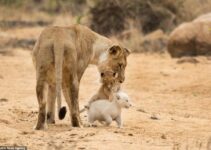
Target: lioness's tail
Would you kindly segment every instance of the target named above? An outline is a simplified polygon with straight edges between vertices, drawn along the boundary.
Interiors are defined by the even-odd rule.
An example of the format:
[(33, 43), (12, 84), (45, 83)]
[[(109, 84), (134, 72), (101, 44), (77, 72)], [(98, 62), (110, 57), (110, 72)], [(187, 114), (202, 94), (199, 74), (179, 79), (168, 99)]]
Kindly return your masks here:
[(66, 107), (62, 107), (61, 109), (61, 94), (62, 78), (62, 74), (63, 62), (64, 54), (64, 50), (63, 43), (62, 45), (59, 41), (55, 41), (54, 44), (54, 48), (55, 64), (56, 81), (56, 91), (57, 103), (57, 107), (59, 119), (63, 119), (65, 117), (66, 111)]

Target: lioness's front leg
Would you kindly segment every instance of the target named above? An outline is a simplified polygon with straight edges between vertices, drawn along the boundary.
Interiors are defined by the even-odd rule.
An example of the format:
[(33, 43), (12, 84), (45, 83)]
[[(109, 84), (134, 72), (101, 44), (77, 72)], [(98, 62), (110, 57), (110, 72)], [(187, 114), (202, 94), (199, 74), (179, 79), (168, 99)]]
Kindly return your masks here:
[(47, 108), (47, 123), (52, 124), (56, 123), (55, 122), (55, 108), (56, 92), (56, 86), (54, 85), (48, 85), (48, 93), (47, 106), (48, 110)]

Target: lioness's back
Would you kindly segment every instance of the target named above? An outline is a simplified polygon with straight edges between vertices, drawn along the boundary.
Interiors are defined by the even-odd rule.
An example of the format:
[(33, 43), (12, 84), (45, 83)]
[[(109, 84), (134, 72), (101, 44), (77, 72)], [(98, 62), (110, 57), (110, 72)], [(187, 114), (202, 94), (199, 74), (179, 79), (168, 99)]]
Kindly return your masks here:
[[(57, 39), (61, 38), (62, 35), (64, 37), (62, 38), (77, 37), (81, 35), (81, 34), (85, 35), (82, 37), (87, 38), (92, 38), (97, 35), (96, 34), (96, 33), (92, 31), (92, 30), (85, 26), (81, 25), (73, 25), (69, 26), (51, 26), (44, 29), (41, 33), (41, 34), (40, 38), (47, 37), (50, 39), (53, 37)], [(87, 37), (88, 36), (90, 37)]]

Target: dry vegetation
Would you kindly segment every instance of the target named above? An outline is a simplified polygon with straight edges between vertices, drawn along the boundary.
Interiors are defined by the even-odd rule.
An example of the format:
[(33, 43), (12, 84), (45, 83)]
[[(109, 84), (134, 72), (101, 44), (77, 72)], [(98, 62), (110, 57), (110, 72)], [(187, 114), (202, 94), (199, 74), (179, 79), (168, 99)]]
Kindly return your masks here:
[[(129, 58), (128, 66), (126, 72), (126, 80), (123, 85), (123, 89), (128, 92), (135, 107), (129, 110), (123, 111), (124, 121), (124, 129), (118, 129), (115, 124), (108, 128), (101, 126), (94, 128), (71, 128), (69, 116), (62, 121), (56, 120), (56, 125), (50, 125), (47, 131), (33, 131), (32, 128), (36, 121), (38, 106), (35, 93), (35, 71), (32, 64), (30, 53), (31, 48), (42, 30), (47, 25), (66, 25), (78, 23), (84, 24), (92, 27), (92, 19), (91, 10), (101, 1), (97, 0), (74, 0), (70, 1), (60, 0), (0, 0), (0, 92), (0, 145), (26, 145), (31, 150), (37, 150), (44, 149), (48, 150), (57, 149), (94, 149), (107, 149), (112, 150), (116, 149), (173, 150), (211, 150), (211, 111), (211, 77), (211, 58), (207, 57), (185, 58), (172, 60), (165, 50), (169, 31), (182, 22), (191, 20), (201, 14), (208, 12), (211, 8), (211, 0), (191, 0), (177, 1), (169, 0), (149, 1), (153, 8), (165, 8), (169, 11), (176, 7), (171, 13), (177, 15), (172, 19), (176, 19), (167, 30), (162, 30), (161, 24), (148, 32), (144, 32), (140, 22), (144, 20), (139, 19), (143, 14), (134, 19), (135, 12), (132, 12), (124, 19), (122, 31), (114, 31), (112, 24), (108, 29), (112, 28), (112, 32), (108, 34), (113, 40), (117, 40), (124, 45), (137, 52), (150, 52), (148, 53), (133, 53)], [(98, 75), (95, 66), (89, 66), (82, 80), (80, 88), (80, 106), (82, 107), (98, 87)], [(120, 0), (115, 0), (117, 6), (125, 4), (132, 5), (129, 0), (120, 3)], [(143, 3), (146, 1), (134, 0), (137, 2)], [(86, 118), (83, 113), (82, 118), (84, 122)], [(146, 20), (150, 22), (150, 16)], [(148, 10), (150, 14), (154, 14)]]

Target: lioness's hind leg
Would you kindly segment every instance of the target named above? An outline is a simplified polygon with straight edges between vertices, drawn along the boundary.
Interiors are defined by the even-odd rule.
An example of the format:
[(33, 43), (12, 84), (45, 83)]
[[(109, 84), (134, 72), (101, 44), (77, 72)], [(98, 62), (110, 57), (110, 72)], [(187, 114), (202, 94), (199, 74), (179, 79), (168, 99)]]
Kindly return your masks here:
[(79, 106), (78, 100), (79, 84), (78, 80), (76, 77), (71, 79), (74, 79), (69, 82), (71, 82), (70, 85), (70, 90), (69, 88), (71, 103), (71, 111), (70, 109), (71, 113), (72, 125), (74, 127), (82, 127), (82, 123), (80, 119)]
[(41, 74), (39, 74), (37, 79), (36, 90), (37, 97), (39, 106), (38, 118), (37, 123), (35, 127), (36, 130), (44, 129), (46, 114), (46, 101), (44, 99), (45, 82), (45, 74), (43, 73)]
[(75, 127), (81, 127), (81, 123), (79, 113), (78, 96), (78, 90), (79, 86), (78, 79), (77, 77), (75, 68), (72, 66), (68, 66), (70, 67), (65, 68), (63, 74), (63, 90), (65, 99), (68, 105), (68, 107), (70, 111), (71, 125)]
[(48, 85), (48, 93), (47, 106), (48, 110), (47, 108), (47, 123), (52, 124), (56, 123), (55, 122), (55, 108), (56, 92), (56, 86), (54, 85)]

